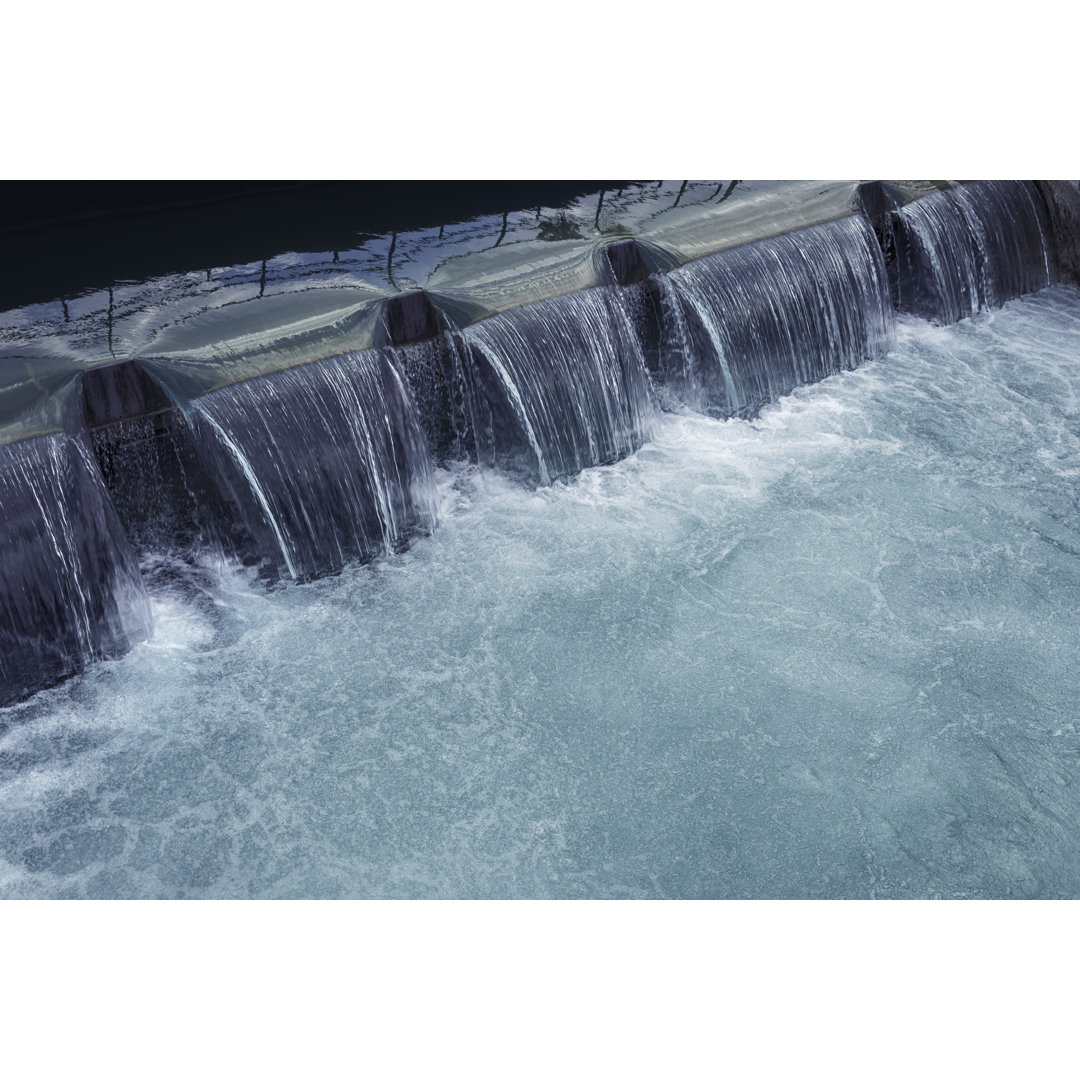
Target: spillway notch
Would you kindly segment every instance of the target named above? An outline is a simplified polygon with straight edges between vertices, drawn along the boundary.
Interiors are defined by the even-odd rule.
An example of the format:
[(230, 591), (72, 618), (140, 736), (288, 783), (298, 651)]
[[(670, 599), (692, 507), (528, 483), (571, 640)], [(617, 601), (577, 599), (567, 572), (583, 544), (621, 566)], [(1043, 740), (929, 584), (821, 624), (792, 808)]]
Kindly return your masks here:
[(131, 359), (111, 364), (90, 368), (81, 377), (81, 400), (85, 424), (91, 429), (139, 417), (159, 415), (175, 408), (166, 392), (136, 360)]
[(443, 319), (424, 291), (417, 288), (388, 297), (384, 305), (375, 343), (396, 346), (415, 344), (438, 336), (444, 328)]

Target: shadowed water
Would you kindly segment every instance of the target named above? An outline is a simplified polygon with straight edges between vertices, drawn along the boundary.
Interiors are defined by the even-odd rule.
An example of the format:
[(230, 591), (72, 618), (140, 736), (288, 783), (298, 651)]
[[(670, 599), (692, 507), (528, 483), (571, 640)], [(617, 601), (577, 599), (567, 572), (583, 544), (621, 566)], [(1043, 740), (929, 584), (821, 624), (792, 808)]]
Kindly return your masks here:
[(0, 893), (5, 896), (1040, 897), (1080, 895), (1080, 725), (1075, 657), (1080, 646), (1080, 293), (1058, 287), (944, 330), (904, 319), (886, 358), (792, 393), (751, 421), (669, 414), (654, 440), (617, 463), (535, 491), (472, 468), (438, 472), (442, 527), (407, 551), (302, 587), (252, 588), (241, 574), (155, 575), (153, 640), (0, 715)]

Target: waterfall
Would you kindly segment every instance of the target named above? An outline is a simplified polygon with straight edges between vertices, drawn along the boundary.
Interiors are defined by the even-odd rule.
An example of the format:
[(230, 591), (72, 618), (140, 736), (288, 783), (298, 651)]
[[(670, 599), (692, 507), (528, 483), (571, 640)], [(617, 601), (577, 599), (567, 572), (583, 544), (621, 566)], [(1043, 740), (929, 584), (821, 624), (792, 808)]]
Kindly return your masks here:
[(238, 515), (236, 527), (253, 537), (258, 555), (296, 581), (338, 571), (349, 562), (366, 561), (386, 551), (402, 550), (413, 533), (431, 531), (437, 513), (432, 467), (413, 401), (402, 377), (385, 350), (365, 350), (298, 367), (212, 391), (192, 401), (193, 422), (201, 456)]
[(117, 657), (149, 633), (151, 623), (149, 603), (133, 552), (124, 535), (90, 451), (81, 440), (59, 432), (0, 447), (0, 504), (3, 508), (5, 529), (0, 567), (0, 705), (83, 669), (91, 660)]
[[(356, 321), (321, 322), (324, 301), (290, 296), (284, 308), (247, 307), (232, 322), (215, 314), (182, 333), (152, 338), (161, 353), (113, 353), (113, 290), (68, 338), (68, 302), (58, 306), (47, 349), (12, 352), (1, 387), (6, 445), (0, 445), (0, 705), (80, 669), (91, 659), (120, 655), (150, 630), (149, 604), (137, 561), (165, 553), (181, 564), (208, 546), (240, 559), (269, 579), (307, 580), (402, 548), (437, 521), (434, 467), (464, 457), (531, 483), (547, 484), (630, 455), (652, 436), (661, 408), (687, 405), (717, 418), (748, 417), (791, 390), (884, 355), (892, 345), (894, 308), (948, 324), (1053, 282), (1046, 203), (1031, 181), (977, 181), (945, 189), (865, 184), (862, 205), (875, 224), (857, 214), (716, 251), (715, 246), (755, 235), (716, 223), (694, 240), (695, 219), (666, 231), (625, 229), (617, 243), (574, 241), (570, 255), (548, 255), (542, 236), (531, 248), (455, 252), (483, 257), (476, 269), (442, 277), (444, 293), (408, 286), (377, 310), (364, 284)], [(540, 289), (574, 286), (578, 290), (520, 306), (524, 279), (535, 271)], [(184, 319), (191, 298), (184, 293), (145, 317)], [(81, 415), (71, 411), (52, 383), (81, 387)], [(89, 348), (104, 316), (111, 350)], [(30, 332), (20, 315), (8, 330), (11, 342)], [(394, 245), (377, 266), (390, 272)], [(715, 251), (671, 269), (681, 257)], [(778, 218), (747, 219), (776, 229)]]
[(1007, 300), (1048, 286), (1053, 280), (1048, 239), (1043, 225), (1040, 197), (1031, 181), (977, 181), (927, 195), (902, 207), (890, 216), (897, 253), (891, 275), (898, 308), (947, 325), (986, 309), (999, 307)]
[(669, 394), (716, 417), (747, 416), (801, 384), (810, 383), (886, 353), (891, 340), (892, 315), (883, 256), (871, 228), (862, 218), (852, 217), (743, 245), (684, 265), (660, 280), (664, 329), (660, 357)]
[(658, 409), (626, 300), (617, 286), (591, 288), (495, 315), (453, 335), (457, 372), (455, 395), (459, 422), (468, 428), (466, 441), (472, 445), (478, 461), (545, 484), (595, 465), (613, 462), (634, 451), (650, 436)]

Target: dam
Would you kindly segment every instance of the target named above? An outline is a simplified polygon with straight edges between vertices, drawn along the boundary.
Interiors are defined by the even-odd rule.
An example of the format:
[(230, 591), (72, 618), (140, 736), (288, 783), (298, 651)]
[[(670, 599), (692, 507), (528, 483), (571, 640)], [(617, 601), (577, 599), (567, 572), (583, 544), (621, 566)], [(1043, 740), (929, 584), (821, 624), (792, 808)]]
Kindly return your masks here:
[(0, 618), (0, 798), (11, 823), (0, 851), (0, 893), (13, 896), (653, 896), (1076, 895), (1070, 650), (1076, 642), (1076, 501), (1077, 189), (1066, 181), (785, 182), (631, 182), (568, 202), (374, 238), (350, 251), (288, 254), (247, 265), (189, 271), (25, 307), (0, 317), (0, 501), (5, 517)]

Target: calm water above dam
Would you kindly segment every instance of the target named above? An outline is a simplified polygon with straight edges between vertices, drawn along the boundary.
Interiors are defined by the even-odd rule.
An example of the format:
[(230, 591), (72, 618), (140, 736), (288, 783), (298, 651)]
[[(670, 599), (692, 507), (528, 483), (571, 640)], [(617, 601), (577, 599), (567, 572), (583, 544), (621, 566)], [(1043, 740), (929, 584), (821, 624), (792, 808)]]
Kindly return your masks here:
[(1080, 292), (1059, 286), (945, 329), (903, 317), (885, 358), (796, 391), (751, 420), (665, 413), (652, 439), (626, 459), (536, 491), (472, 466), (437, 471), (441, 525), (406, 552), (302, 586), (265, 587), (210, 565), (203, 574), (143, 561), (154, 617), (153, 637), (129, 654), (0, 713), (0, 895), (8, 897), (1069, 897), (1080, 895), (1080, 511)]

